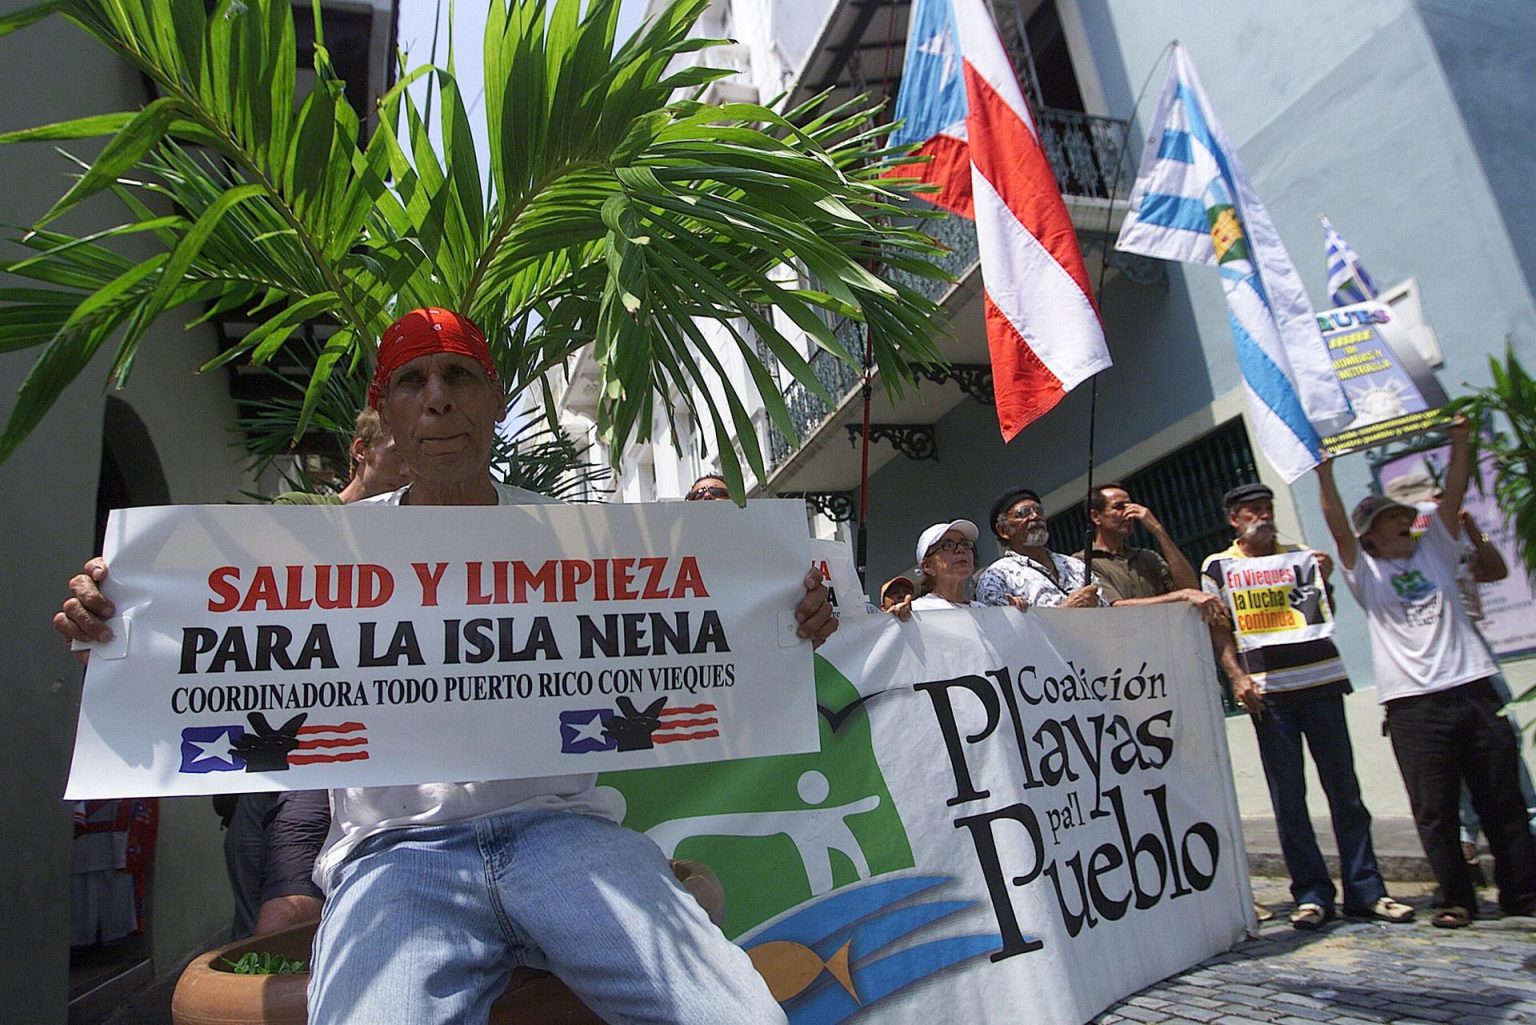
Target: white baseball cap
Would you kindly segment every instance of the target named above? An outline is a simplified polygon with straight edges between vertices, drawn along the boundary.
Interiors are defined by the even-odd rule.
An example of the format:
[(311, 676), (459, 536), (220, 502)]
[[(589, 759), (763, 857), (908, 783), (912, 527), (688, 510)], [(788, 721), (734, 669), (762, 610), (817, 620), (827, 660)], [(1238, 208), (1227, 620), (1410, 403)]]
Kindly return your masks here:
[(950, 530), (959, 530), (966, 539), (974, 542), (978, 539), (979, 533), (977, 526), (969, 519), (957, 519), (953, 521), (935, 524), (927, 528), (920, 534), (916, 548), (916, 561), (919, 565), (932, 547)]

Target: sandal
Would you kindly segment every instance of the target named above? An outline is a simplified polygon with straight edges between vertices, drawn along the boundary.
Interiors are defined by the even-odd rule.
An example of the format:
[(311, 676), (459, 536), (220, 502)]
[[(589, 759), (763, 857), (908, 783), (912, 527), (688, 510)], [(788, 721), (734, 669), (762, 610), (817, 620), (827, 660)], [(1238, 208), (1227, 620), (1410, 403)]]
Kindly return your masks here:
[(1451, 906), (1435, 909), (1431, 921), (1431, 925), (1438, 928), (1452, 929), (1465, 927), (1471, 924), (1472, 916), (1468, 909), (1458, 906)]
[(1389, 923), (1398, 924), (1411, 922), (1415, 915), (1415, 908), (1387, 896), (1382, 896), (1366, 909), (1346, 909), (1345, 916), (1357, 918), (1370, 918)]
[(1260, 922), (1265, 922), (1273, 920), (1276, 916), (1274, 911), (1265, 905), (1255, 900), (1252, 901), (1255, 918)]
[(1295, 911), (1289, 916), (1289, 922), (1294, 929), (1306, 931), (1316, 930), (1333, 918), (1332, 912), (1315, 903), (1308, 902), (1298, 905)]

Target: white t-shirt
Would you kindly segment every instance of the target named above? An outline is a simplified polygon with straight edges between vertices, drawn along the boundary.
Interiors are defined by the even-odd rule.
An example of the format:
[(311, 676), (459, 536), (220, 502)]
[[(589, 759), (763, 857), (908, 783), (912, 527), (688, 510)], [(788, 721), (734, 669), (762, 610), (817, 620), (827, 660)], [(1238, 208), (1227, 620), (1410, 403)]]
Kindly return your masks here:
[(1401, 560), (1373, 557), (1360, 548), (1354, 569), (1344, 571), (1345, 582), (1366, 612), (1371, 636), (1374, 669), (1379, 700), (1384, 703), (1393, 699), (1445, 690), (1495, 674), (1497, 669), (1463, 609), (1457, 586), (1457, 570), (1463, 553), (1438, 516), (1433, 516), (1410, 558)]
[[(582, 813), (618, 822), (622, 811), (615, 805), (613, 792), (598, 792), (595, 773), (529, 779), (336, 789), (331, 791), (332, 826), (325, 845), (316, 862), (313, 878), (322, 891), (329, 892), (328, 876), (361, 841), (386, 830), (417, 826), (451, 824), (514, 811), (549, 811)], [(543, 495), (497, 483), (499, 505), (547, 504), (556, 501)], [(365, 500), (369, 504), (399, 505), (409, 488)]]
[(914, 598), (911, 608), (915, 611), (942, 609), (965, 608), (970, 607), (970, 603), (956, 603), (930, 592), (930, 593)]

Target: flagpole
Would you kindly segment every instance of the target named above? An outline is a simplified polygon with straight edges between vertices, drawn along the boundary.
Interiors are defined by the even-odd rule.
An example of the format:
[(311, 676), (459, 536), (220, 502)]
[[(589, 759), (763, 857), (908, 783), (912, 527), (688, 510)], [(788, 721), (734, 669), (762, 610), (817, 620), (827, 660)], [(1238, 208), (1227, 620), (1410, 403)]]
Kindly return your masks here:
[[(1107, 197), (1104, 256), (1099, 269), (1096, 292), (1101, 304), (1104, 294), (1104, 284), (1114, 243), (1109, 239), (1114, 222), (1114, 205), (1129, 157), (1129, 146), (1134, 119), (1158, 67), (1179, 41), (1175, 38), (1165, 45), (1145, 79), (1126, 120), (1120, 153)], [(1091, 518), (1092, 502), (1094, 491), (1095, 446), (1098, 373), (1090, 378), (1090, 399), (1085, 509), (1088, 516), (1084, 548), (1085, 582), (1092, 583), (1092, 564), (1096, 529)], [(1102, 304), (1099, 311), (1101, 325), (1103, 321)]]
[[(855, 569), (866, 595), (872, 594), (867, 575), (867, 561), (869, 477), (868, 466), (869, 462), (873, 356), (870, 328), (866, 321), (864, 335), (864, 376), (861, 390), (862, 406), (861, 455), (859, 518), (855, 536)], [(896, 2), (892, 1), (888, 18), (884, 76), (882, 81), (883, 103), (889, 103), (891, 67), (894, 44), (894, 24), (896, 16)]]

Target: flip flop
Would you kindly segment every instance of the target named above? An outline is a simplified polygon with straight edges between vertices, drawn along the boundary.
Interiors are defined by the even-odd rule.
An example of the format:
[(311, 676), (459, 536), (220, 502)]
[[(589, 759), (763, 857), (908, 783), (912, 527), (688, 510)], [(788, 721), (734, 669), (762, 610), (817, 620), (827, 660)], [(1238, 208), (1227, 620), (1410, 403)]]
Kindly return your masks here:
[(1458, 906), (1451, 906), (1435, 909), (1431, 919), (1431, 925), (1438, 928), (1452, 929), (1465, 927), (1471, 924), (1472, 916), (1468, 909)]
[(1333, 918), (1332, 912), (1315, 903), (1306, 902), (1299, 905), (1289, 918), (1289, 922), (1294, 929), (1305, 931), (1316, 930)]
[(1346, 909), (1345, 916), (1355, 918), (1370, 918), (1389, 923), (1398, 924), (1411, 922), (1415, 915), (1415, 909), (1388, 896), (1382, 896), (1366, 909)]

